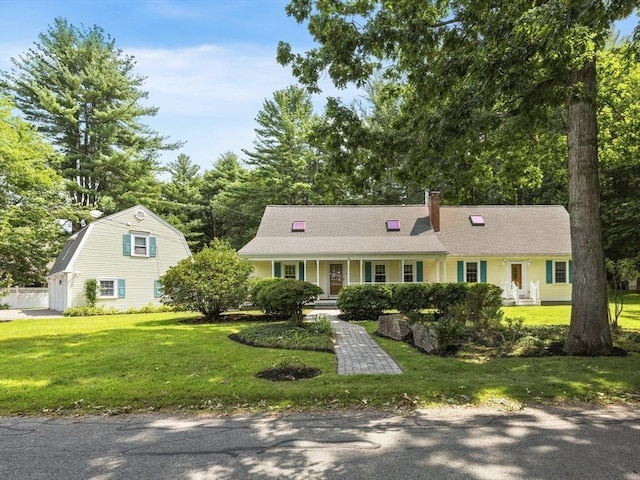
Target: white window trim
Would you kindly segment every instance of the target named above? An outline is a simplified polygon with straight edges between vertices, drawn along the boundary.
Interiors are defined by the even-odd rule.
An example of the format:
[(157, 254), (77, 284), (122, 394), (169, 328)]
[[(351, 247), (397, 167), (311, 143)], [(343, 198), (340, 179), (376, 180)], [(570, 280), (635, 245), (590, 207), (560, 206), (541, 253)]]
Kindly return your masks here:
[[(102, 278), (96, 278), (98, 290), (97, 299), (118, 299), (118, 278), (111, 278), (106, 277)], [(101, 293), (101, 289), (100, 282), (104, 282), (108, 281), (113, 282), (113, 296), (103, 295)]]
[(282, 278), (290, 278), (285, 275), (286, 270), (286, 266), (293, 266), (294, 268), (295, 276), (292, 278), (297, 279), (298, 279), (298, 264), (294, 262), (283, 262), (282, 265), (282, 270), (281, 275), (282, 273)]
[[(131, 255), (139, 257), (149, 257), (150, 244), (149, 239), (150, 235), (146, 234), (141, 234), (131, 233)], [(146, 254), (139, 254), (135, 252), (136, 245), (135, 244), (135, 238), (145, 238), (145, 248)]]
[[(415, 283), (416, 281), (416, 277), (417, 271), (416, 262), (414, 261), (405, 261), (403, 265), (402, 266), (402, 282), (405, 283)], [(405, 276), (404, 267), (406, 267), (407, 266), (411, 266), (412, 268), (412, 278), (411, 282), (406, 282), (405, 280)]]
[[(481, 283), (481, 278), (480, 280), (481, 275), (480, 268), (480, 260), (467, 260), (469, 261), (464, 261), (464, 279), (465, 283)], [(476, 282), (469, 282), (467, 272), (467, 265), (470, 263), (475, 263), (476, 265), (476, 270), (477, 278)]]
[[(569, 284), (569, 261), (567, 260), (554, 260), (553, 263), (553, 284), (561, 285), (565, 285)], [(565, 281), (563, 282), (559, 282), (557, 281), (556, 272), (556, 267), (558, 263), (564, 263), (565, 265)]]
[[(372, 262), (372, 284), (384, 284), (388, 283), (389, 270), (388, 263), (389, 262), (374, 262), (376, 261)], [(383, 282), (376, 282), (376, 266), (384, 266), (385, 270), (385, 281)]]

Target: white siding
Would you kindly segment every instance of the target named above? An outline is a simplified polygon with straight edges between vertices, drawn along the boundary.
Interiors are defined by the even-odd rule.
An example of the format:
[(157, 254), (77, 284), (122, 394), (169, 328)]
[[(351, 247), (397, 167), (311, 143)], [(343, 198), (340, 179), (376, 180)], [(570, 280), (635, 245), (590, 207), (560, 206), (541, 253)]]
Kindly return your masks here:
[[(151, 304), (156, 305), (160, 304), (160, 299), (154, 297), (154, 281), (159, 279), (169, 268), (191, 254), (182, 234), (148, 211), (142, 220), (136, 219), (135, 210), (129, 209), (93, 223), (72, 266), (73, 272), (70, 306), (82, 306), (86, 304), (84, 289), (85, 281), (89, 279), (124, 279), (126, 283), (126, 298), (98, 299), (98, 304), (123, 310), (133, 307), (141, 307)], [(156, 238), (156, 257), (124, 256), (123, 251), (123, 235), (132, 232), (147, 232)]]

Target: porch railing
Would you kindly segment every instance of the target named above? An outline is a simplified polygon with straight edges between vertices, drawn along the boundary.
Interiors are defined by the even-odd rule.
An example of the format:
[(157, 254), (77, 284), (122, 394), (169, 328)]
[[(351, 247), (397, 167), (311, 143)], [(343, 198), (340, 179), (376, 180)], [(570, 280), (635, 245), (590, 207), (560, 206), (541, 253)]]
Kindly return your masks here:
[(533, 282), (532, 280), (530, 283), (530, 297), (533, 302), (538, 305), (541, 303), (540, 298), (540, 285), (539, 281)]
[(517, 306), (519, 303), (519, 297), (518, 286), (513, 282), (501, 282), (502, 294), (502, 298), (506, 300), (513, 300)]

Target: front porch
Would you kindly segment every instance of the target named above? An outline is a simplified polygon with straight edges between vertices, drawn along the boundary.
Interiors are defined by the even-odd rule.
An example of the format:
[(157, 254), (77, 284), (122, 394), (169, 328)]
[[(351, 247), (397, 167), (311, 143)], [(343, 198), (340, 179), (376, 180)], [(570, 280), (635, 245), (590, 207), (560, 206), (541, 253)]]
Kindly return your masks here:
[(282, 259), (260, 262), (254, 262), (256, 276), (265, 277), (288, 278), (305, 280), (321, 287), (324, 293), (319, 300), (327, 300), (336, 299), (342, 287), (350, 285), (369, 284), (417, 283), (426, 282), (447, 282), (446, 261), (444, 257), (430, 258), (425, 256), (418, 258), (414, 257), (392, 258), (348, 258), (292, 260)]

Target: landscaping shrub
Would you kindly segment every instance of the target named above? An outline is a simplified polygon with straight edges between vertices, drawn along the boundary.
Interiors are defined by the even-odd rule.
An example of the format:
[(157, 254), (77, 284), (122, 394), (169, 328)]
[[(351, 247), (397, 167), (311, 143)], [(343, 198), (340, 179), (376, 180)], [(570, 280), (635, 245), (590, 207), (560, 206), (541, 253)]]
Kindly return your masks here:
[(79, 316), (88, 316), (109, 315), (113, 315), (123, 313), (116, 309), (112, 307), (98, 306), (84, 306), (80, 307), (73, 307), (66, 309), (63, 313), (64, 316), (74, 317)]
[(166, 305), (149, 305), (137, 308), (135, 306), (124, 311), (119, 310), (113, 307), (109, 307), (102, 305), (92, 306), (72, 307), (64, 311), (63, 315), (71, 317), (84, 316), (111, 315), (131, 314), (152, 313), (157, 313), (174, 311), (173, 307)]
[(460, 347), (463, 344), (465, 335), (465, 329), (464, 325), (460, 323), (452, 316), (446, 316), (440, 318), (433, 326), (436, 333), (437, 345), (438, 345), (437, 352), (439, 354), (448, 354), (455, 353)]
[(395, 284), (391, 286), (391, 294), (390, 309), (396, 309), (402, 313), (407, 314), (410, 312), (418, 312), (423, 309), (428, 308), (429, 302), (429, 284), (421, 283), (402, 283), (400, 284)]
[(259, 290), (258, 297), (258, 301), (264, 308), (268, 312), (277, 312), (278, 316), (289, 319), (290, 322), (296, 325), (301, 325), (303, 320), (303, 307), (307, 304), (313, 301), (324, 292), (320, 287), (305, 281), (290, 279), (283, 279), (276, 282), (272, 282)]
[(464, 298), (464, 303), (468, 312), (468, 320), (474, 323), (481, 329), (495, 327), (495, 322), (500, 320), (500, 315), (502, 304), (502, 297), (501, 299), (502, 290), (499, 286), (486, 283), (477, 283), (468, 285)]
[(275, 322), (268, 323), (250, 326), (231, 336), (232, 339), (249, 345), (275, 348), (322, 351), (333, 352), (333, 344), (331, 339), (334, 336), (333, 329), (327, 330), (325, 325), (315, 322), (305, 322), (299, 326), (294, 326), (289, 323)]
[(249, 280), (249, 297), (248, 299), (255, 308), (262, 311), (268, 315), (278, 316), (278, 312), (268, 311), (269, 306), (262, 303), (260, 299), (260, 292), (266, 287), (283, 280), (282, 278), (275, 278), (271, 277), (269, 278), (254, 278)]
[(466, 283), (434, 283), (429, 284), (428, 293), (428, 303), (430, 307), (436, 309), (438, 313), (438, 316), (446, 315), (452, 306), (464, 301), (464, 300), (468, 286)]
[(391, 296), (389, 288), (384, 285), (366, 284), (368, 285), (356, 285), (346, 286), (341, 289), (337, 299), (337, 306), (340, 310), (345, 318), (349, 320), (375, 320), (390, 306)]
[(126, 310), (124, 313), (129, 314), (156, 313), (160, 313), (165, 312), (176, 311), (173, 307), (169, 305), (153, 305), (149, 304), (142, 307), (135, 308), (137, 307), (132, 307)]
[(85, 290), (85, 297), (86, 303), (88, 307), (95, 307), (97, 302), (98, 290), (98, 284), (96, 279), (87, 279), (84, 284)]
[(182, 260), (168, 270), (160, 279), (164, 295), (163, 302), (174, 307), (179, 310), (192, 311), (197, 311), (203, 314), (206, 320), (218, 321), (222, 313), (231, 307), (236, 307), (246, 300), (248, 291), (248, 280), (253, 268), (250, 261), (239, 256), (228, 243), (215, 239), (211, 245), (190, 257)]

